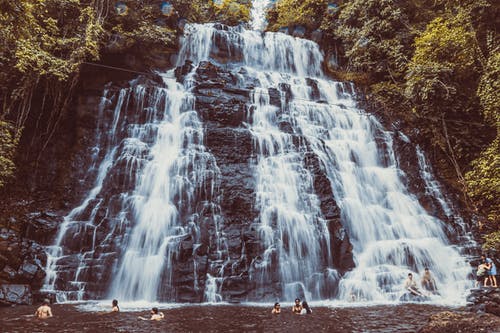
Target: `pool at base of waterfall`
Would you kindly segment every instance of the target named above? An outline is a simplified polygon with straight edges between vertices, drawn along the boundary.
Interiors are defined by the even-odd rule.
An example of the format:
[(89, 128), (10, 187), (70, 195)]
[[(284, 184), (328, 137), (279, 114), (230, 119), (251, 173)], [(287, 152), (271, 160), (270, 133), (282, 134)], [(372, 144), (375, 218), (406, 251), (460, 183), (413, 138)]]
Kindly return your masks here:
[(31, 315), (36, 311), (36, 306), (0, 307), (0, 326), (3, 332), (97, 332), (101, 333), (112, 332), (267, 332), (311, 332), (315, 331), (328, 332), (414, 332), (427, 323), (429, 316), (451, 308), (425, 304), (384, 305), (365, 307), (312, 307), (313, 314), (308, 315), (295, 315), (291, 313), (291, 303), (282, 303), (282, 313), (278, 315), (271, 315), (271, 307), (236, 305), (192, 305), (168, 307), (159, 305), (159, 309), (166, 315), (163, 321), (141, 321), (138, 316), (149, 317), (149, 310), (132, 310), (122, 309), (121, 313), (97, 312), (103, 310), (102, 305), (96, 305), (95, 312), (88, 311), (90, 303), (81, 305), (73, 304), (56, 304), (51, 307), (55, 317), (43, 320), (36, 319)]

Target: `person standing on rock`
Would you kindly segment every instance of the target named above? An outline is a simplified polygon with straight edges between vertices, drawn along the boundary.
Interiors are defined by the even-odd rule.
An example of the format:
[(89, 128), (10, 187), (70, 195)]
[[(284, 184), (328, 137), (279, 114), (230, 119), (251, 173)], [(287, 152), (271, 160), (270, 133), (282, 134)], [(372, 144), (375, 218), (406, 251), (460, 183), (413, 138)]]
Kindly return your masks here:
[(35, 313), (35, 317), (42, 319), (48, 318), (53, 316), (50, 306), (49, 307), (50, 302), (48, 299), (44, 299), (44, 300), (41, 306), (37, 309)]
[[(488, 280), (489, 280), (491, 286), (497, 288), (496, 273), (497, 275), (496, 267), (492, 259), (483, 255), (481, 257), (485, 262), (488, 270), (487, 271)], [(485, 283), (484, 286), (488, 285), (486, 280), (485, 279)]]

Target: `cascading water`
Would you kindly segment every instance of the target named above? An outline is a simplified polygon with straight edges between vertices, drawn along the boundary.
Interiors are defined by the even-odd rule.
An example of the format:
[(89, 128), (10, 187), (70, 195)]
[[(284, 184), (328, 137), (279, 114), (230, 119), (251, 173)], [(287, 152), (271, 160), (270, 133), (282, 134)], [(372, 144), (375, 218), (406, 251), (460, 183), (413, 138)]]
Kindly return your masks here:
[[(311, 97), (303, 87), (292, 88), (296, 100), (291, 107), (296, 114), (297, 125), (308, 139), (312, 148), (325, 164), (337, 202), (342, 210), (342, 217), (351, 237), (356, 264), (356, 268), (344, 276), (339, 285), (339, 299), (354, 299), (381, 301), (397, 299), (403, 290), (401, 284), (409, 271), (417, 275), (428, 266), (436, 278), (442, 298), (459, 300), (462, 295), (456, 290), (465, 291), (469, 284), (466, 278), (469, 268), (456, 249), (449, 244), (444, 232), (442, 222), (428, 215), (415, 197), (408, 193), (401, 180), (402, 172), (398, 169), (392, 148), (392, 138), (373, 118), (356, 109), (352, 99), (352, 88), (343, 84), (317, 79), (318, 98), (328, 104), (310, 103)], [(377, 145), (376, 139), (381, 140), (384, 145)]]
[[(161, 75), (164, 84), (152, 87), (136, 82), (114, 94), (106, 91), (100, 110), (109, 125), (102, 127), (109, 135), (98, 138), (99, 148), (94, 161), (101, 161), (95, 186), (84, 201), (67, 216), (60, 229), (54, 246), (50, 248), (45, 289), (49, 291), (64, 290), (74, 292), (70, 298), (82, 298), (90, 290), (101, 290), (91, 295), (118, 297), (122, 300), (186, 300), (178, 296), (185, 285), (190, 283), (194, 295), (187, 300), (217, 302), (225, 299), (226, 279), (243, 265), (249, 266), (233, 280), (256, 289), (254, 300), (292, 299), (299, 296), (311, 299), (390, 301), (397, 299), (404, 291), (402, 284), (408, 272), (418, 273), (429, 267), (437, 282), (443, 300), (457, 303), (469, 284), (467, 280), (468, 266), (456, 247), (450, 244), (440, 220), (429, 215), (403, 184), (404, 173), (397, 166), (390, 136), (374, 118), (356, 108), (353, 85), (328, 80), (322, 73), (323, 56), (316, 43), (278, 33), (260, 33), (264, 25), (264, 9), (271, 1), (254, 1), (252, 31), (239, 27), (223, 27), (217, 24), (187, 25), (181, 44), (177, 65), (192, 64), (181, 85), (174, 76), (174, 69)], [(219, 198), (219, 171), (215, 158), (205, 147), (204, 125), (197, 114), (193, 91), (198, 66), (207, 60), (229, 69), (241, 91), (247, 91), (250, 98), (245, 128), (253, 137), (253, 164), (258, 250), (253, 242), (242, 242), (241, 253), (230, 253)], [(318, 161), (320, 172), (325, 175), (341, 213), (340, 220), (346, 229), (334, 229), (333, 213), (326, 214), (311, 163), (311, 155)], [(338, 264), (334, 244), (338, 240), (350, 239), (356, 267), (348, 272)], [(84, 247), (70, 243), (79, 237), (91, 239)], [(248, 246), (260, 255), (251, 258)], [(430, 172), (422, 175), (430, 185)], [(187, 264), (181, 267), (181, 256)]]
[[(111, 284), (111, 296), (126, 300), (144, 299), (150, 301), (161, 299), (174, 299), (172, 283), (172, 267), (180, 250), (181, 243), (190, 238), (195, 249), (200, 237), (199, 225), (207, 219), (218, 220), (219, 209), (216, 203), (216, 181), (218, 170), (214, 159), (203, 147), (203, 128), (193, 108), (194, 99), (184, 86), (178, 84), (170, 71), (162, 76), (166, 86), (149, 88), (131, 81), (132, 88), (120, 89), (107, 134), (103, 140), (98, 140), (100, 146), (108, 147), (100, 165), (96, 184), (82, 204), (67, 216), (59, 231), (55, 245), (50, 249), (45, 287), (46, 291), (59, 291), (64, 282), (58, 280), (70, 280), (78, 292), (58, 292), (58, 300), (82, 299), (89, 277), (97, 280), (99, 275), (109, 275), (112, 267), (118, 266), (105, 281), (101, 281), (105, 286)], [(94, 239), (101, 226), (110, 223), (108, 235), (98, 241), (93, 241), (88, 251), (76, 254), (69, 242), (85, 236), (87, 229), (92, 229)], [(103, 189), (103, 184), (114, 183), (123, 188), (110, 199)], [(76, 257), (80, 261), (75, 272), (69, 272), (63, 263)], [(110, 102), (106, 93), (100, 109)], [(114, 174), (113, 169), (119, 170), (120, 175)], [(107, 207), (101, 204), (107, 198)], [(112, 250), (123, 250), (123, 254)], [(97, 268), (107, 264), (108, 268)]]

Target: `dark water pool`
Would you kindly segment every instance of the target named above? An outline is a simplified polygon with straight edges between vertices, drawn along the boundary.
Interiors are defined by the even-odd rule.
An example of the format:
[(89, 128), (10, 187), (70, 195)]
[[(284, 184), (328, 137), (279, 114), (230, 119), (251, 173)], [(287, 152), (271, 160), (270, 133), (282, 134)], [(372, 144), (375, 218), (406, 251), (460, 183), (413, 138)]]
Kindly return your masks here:
[(159, 322), (143, 321), (138, 319), (139, 315), (148, 316), (148, 311), (111, 313), (86, 312), (74, 305), (52, 305), (54, 317), (46, 320), (36, 319), (29, 315), (35, 312), (36, 306), (24, 306), (0, 308), (0, 332), (97, 332), (101, 333), (110, 332), (414, 332), (427, 323), (428, 317), (432, 314), (449, 309), (432, 305), (407, 304), (394, 306), (379, 306), (344, 308), (314, 307), (312, 315), (294, 315), (283, 305), (283, 313), (279, 315), (270, 315), (271, 308), (234, 305), (206, 306), (190, 306), (161, 310), (165, 315), (165, 319)]

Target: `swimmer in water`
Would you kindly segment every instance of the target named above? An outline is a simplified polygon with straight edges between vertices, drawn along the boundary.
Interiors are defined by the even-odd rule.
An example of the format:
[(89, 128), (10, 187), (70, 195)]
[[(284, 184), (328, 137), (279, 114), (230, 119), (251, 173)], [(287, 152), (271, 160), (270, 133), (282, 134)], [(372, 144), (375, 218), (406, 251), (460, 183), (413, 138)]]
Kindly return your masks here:
[(292, 312), (296, 314), (300, 314), (303, 308), (301, 304), (300, 299), (296, 298), (298, 299), (295, 299), (295, 303), (293, 307), (292, 308)]
[(111, 312), (119, 312), (120, 310), (118, 304), (118, 302), (115, 298), (112, 302), (112, 308)]
[(274, 306), (274, 308), (272, 310), (272, 314), (280, 314), (281, 312), (280, 304), (279, 303), (275, 303)]
[(151, 311), (151, 318), (148, 319), (143, 317), (139, 316), (139, 319), (146, 320), (154, 320), (158, 321), (163, 319), (164, 318), (164, 314), (161, 312), (159, 312), (158, 308), (154, 307)]
[(36, 310), (35, 315), (35, 317), (42, 319), (48, 318), (53, 316), (50, 306), (49, 307), (50, 301), (47, 299), (45, 299), (40, 307)]

